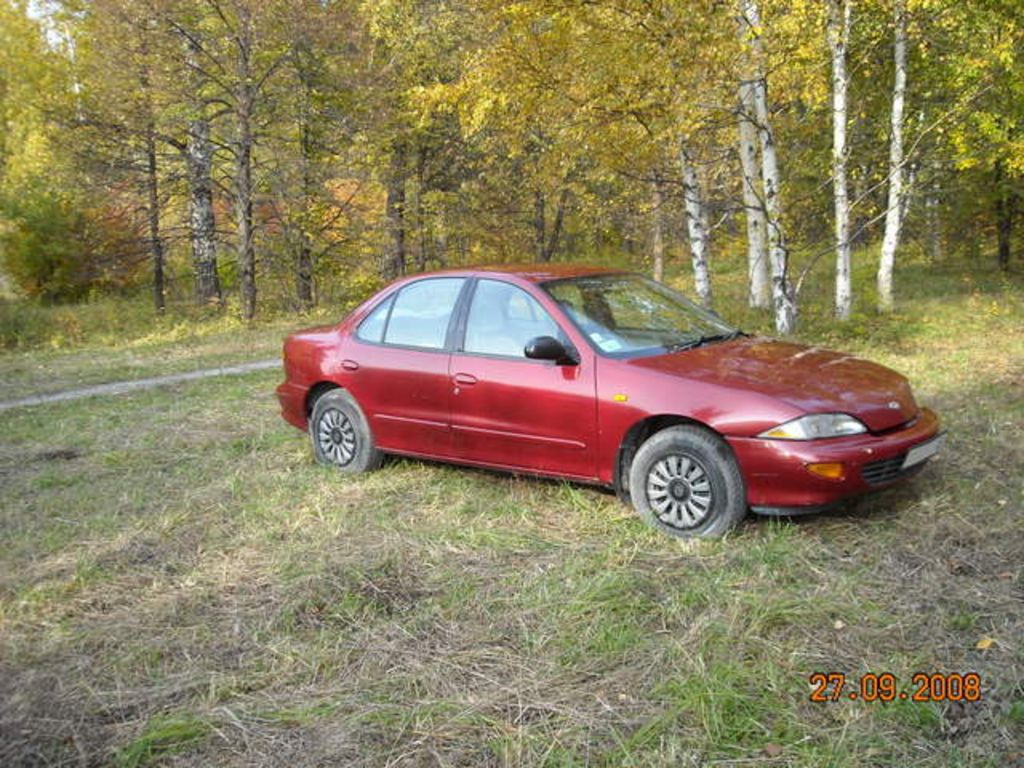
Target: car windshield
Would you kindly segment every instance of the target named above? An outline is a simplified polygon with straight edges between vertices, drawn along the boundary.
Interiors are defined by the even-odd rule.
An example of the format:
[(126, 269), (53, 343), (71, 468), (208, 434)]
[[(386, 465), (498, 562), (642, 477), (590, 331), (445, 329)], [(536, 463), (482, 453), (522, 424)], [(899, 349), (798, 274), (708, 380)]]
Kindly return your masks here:
[(658, 354), (690, 348), (704, 344), (734, 338), (741, 333), (714, 314), (701, 308), (680, 294), (652, 280), (634, 274), (611, 274), (586, 276), (545, 282), (542, 286), (562, 307), (573, 322), (600, 352), (613, 357), (627, 357)]

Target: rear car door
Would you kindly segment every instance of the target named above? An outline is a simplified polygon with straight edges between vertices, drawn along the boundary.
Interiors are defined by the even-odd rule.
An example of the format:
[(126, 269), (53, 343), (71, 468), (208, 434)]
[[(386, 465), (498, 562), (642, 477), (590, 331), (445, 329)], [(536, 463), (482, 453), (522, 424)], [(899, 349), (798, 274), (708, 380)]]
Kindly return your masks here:
[(357, 328), (349, 357), (342, 365), (357, 366), (349, 378), (349, 389), (366, 412), (378, 447), (389, 451), (447, 458), (452, 451), (449, 411), (452, 390), (449, 375), (449, 344), (455, 310), (466, 281), (464, 277), (435, 277), (416, 281), (405, 285), (372, 310)]
[(569, 345), (568, 337), (542, 305), (523, 288), (495, 279), (478, 279), (471, 290), (464, 326), (450, 360), (452, 392), (451, 419), (455, 455), (466, 461), (540, 473), (595, 479), (596, 424), (594, 362), (591, 350), (584, 350), (579, 365), (557, 365), (553, 362), (527, 359), (523, 351), (528, 341), (539, 336), (554, 336)]

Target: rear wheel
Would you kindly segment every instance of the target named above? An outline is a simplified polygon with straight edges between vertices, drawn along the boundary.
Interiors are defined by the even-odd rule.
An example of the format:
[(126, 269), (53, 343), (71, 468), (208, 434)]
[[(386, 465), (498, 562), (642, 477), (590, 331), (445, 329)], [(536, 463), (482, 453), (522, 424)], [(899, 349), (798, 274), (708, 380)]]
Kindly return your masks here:
[(630, 469), (630, 494), (634, 508), (647, 523), (660, 530), (678, 537), (713, 537), (722, 535), (736, 525), (746, 514), (745, 487), (737, 465), (728, 445), (715, 434), (696, 426), (674, 426), (656, 433), (645, 442), (637, 452)]
[(346, 473), (357, 473), (372, 470), (380, 465), (383, 455), (376, 447), (366, 419), (353, 397), (342, 389), (333, 389), (323, 394), (315, 401), (309, 421), (309, 432), (315, 457), (319, 463), (334, 466)]

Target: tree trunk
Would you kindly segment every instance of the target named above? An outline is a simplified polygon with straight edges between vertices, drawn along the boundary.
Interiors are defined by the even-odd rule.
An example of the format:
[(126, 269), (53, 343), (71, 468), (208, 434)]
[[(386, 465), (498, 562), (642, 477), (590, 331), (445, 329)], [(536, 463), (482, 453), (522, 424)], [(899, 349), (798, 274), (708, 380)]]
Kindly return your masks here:
[(769, 305), (768, 254), (766, 244), (765, 220), (758, 163), (757, 144), (758, 140), (757, 129), (754, 119), (753, 83), (741, 82), (738, 114), (739, 136), (739, 153), (742, 175), (742, 195), (746, 224), (748, 256), (749, 307), (766, 309)]
[(299, 140), (303, 209), (299, 215), (300, 223), (295, 268), (295, 283), (297, 303), (301, 309), (308, 309), (315, 305), (313, 250), (308, 226), (309, 218), (315, 202), (315, 182), (312, 171), (313, 161), (313, 141), (310, 124), (310, 93), (311, 87), (304, 73), (300, 69), (299, 76), (302, 87), (302, 102), (299, 118)]
[(907, 217), (909, 209), (914, 197), (918, 169), (916, 164), (912, 163), (905, 163), (906, 173), (902, 189), (900, 205), (900, 212), (901, 232), (902, 230), (902, 224), (907, 221)]
[(534, 236), (535, 258), (537, 262), (542, 262), (546, 261), (546, 198), (544, 193), (539, 188), (534, 191), (534, 209), (532, 226), (534, 230)]
[(307, 310), (315, 306), (313, 255), (312, 248), (307, 234), (303, 231), (300, 235), (300, 241), (296, 261), (296, 295), (298, 303), (301, 309)]
[(1017, 196), (1008, 189), (1002, 162), (998, 161), (996, 165), (996, 192), (995, 209), (997, 225), (997, 263), (1001, 270), (1008, 270), (1011, 258), (1011, 243), (1013, 228), (1013, 220), (1016, 212)]
[(891, 311), (894, 305), (893, 294), (893, 273), (896, 253), (899, 243), (902, 220), (903, 148), (903, 117), (907, 74), (906, 69), (906, 0), (896, 0), (894, 24), (894, 54), (895, 76), (892, 99), (888, 197), (880, 262), (877, 276), (878, 306), (881, 311)]
[(925, 213), (925, 221), (928, 259), (933, 263), (938, 262), (942, 256), (942, 235), (939, 211), (942, 193), (938, 178), (938, 168), (933, 166), (932, 171), (935, 177), (931, 183), (924, 201)]
[(217, 265), (216, 225), (213, 204), (213, 184), (212, 180), (213, 148), (210, 138), (210, 123), (204, 118), (196, 118), (190, 123), (186, 150), (188, 171), (190, 240), (195, 274), (195, 294), (197, 303), (201, 305), (221, 305), (223, 300)]
[(146, 161), (145, 180), (147, 195), (147, 222), (149, 231), (148, 246), (153, 266), (153, 289), (154, 305), (158, 314), (163, 314), (165, 307), (164, 247), (161, 234), (157, 145), (156, 129), (151, 88), (148, 39), (143, 37), (140, 44), (142, 64), (139, 76), (140, 89), (143, 98), (146, 119), (144, 140)]
[(147, 128), (145, 140), (147, 165), (146, 172), (147, 202), (147, 213), (149, 233), (149, 248), (153, 266), (153, 282), (154, 302), (157, 312), (162, 314), (165, 309), (164, 247), (161, 232), (157, 158), (155, 132), (151, 122)]
[(761, 175), (763, 184), (774, 312), (776, 330), (783, 335), (795, 331), (797, 309), (795, 298), (788, 276), (788, 252), (782, 227), (782, 206), (780, 196), (780, 176), (774, 138), (771, 128), (767, 97), (767, 83), (764, 71), (764, 53), (759, 12), (756, 0), (741, 0), (743, 20), (746, 29), (742, 36), (749, 41), (754, 59), (755, 77), (753, 83), (753, 97), (762, 161)]
[(417, 154), (416, 177), (416, 191), (415, 206), (416, 224), (418, 236), (417, 267), (418, 271), (422, 272), (426, 270), (429, 254), (426, 218), (423, 202), (423, 197), (425, 189), (425, 184), (427, 153), (425, 148), (419, 147)]
[(190, 85), (193, 101), (191, 105), (192, 115), (189, 125), (185, 149), (188, 183), (188, 200), (189, 230), (194, 272), (196, 303), (203, 306), (212, 305), (221, 306), (223, 299), (217, 264), (216, 222), (213, 204), (213, 147), (210, 137), (210, 124), (205, 115), (205, 106), (200, 95), (202, 87), (196, 76), (199, 47), (194, 41), (189, 39), (187, 51)]
[(679, 157), (683, 182), (683, 194), (687, 228), (693, 268), (696, 291), (702, 305), (707, 308), (711, 307), (712, 295), (709, 271), (709, 239), (706, 212), (696, 167), (684, 144), (680, 144)]
[(569, 189), (564, 186), (560, 192), (555, 214), (555, 219), (553, 223), (550, 235), (547, 239), (543, 254), (543, 261), (548, 262), (553, 258), (557, 250), (559, 244), (564, 223), (565, 210), (568, 202)]
[(664, 180), (659, 172), (654, 178), (652, 185), (652, 244), (653, 278), (659, 282), (663, 282), (664, 272), (664, 205), (665, 201), (664, 186)]
[(236, 231), (243, 318), (248, 321), (254, 318), (256, 311), (257, 288), (256, 284), (254, 240), (254, 191), (252, 171), (254, 142), (253, 127), (253, 112), (256, 100), (253, 72), (253, 34), (252, 21), (248, 8), (241, 3), (238, 7), (238, 30), (235, 41), (237, 47), (236, 70), (237, 82), (235, 100), (236, 134), (235, 159)]
[(236, 173), (235, 175), (237, 247), (239, 266), (243, 319), (252, 320), (255, 316), (257, 290), (255, 276), (255, 262), (254, 239), (252, 162), (253, 142), (251, 116), (249, 109), (252, 103), (244, 103), (248, 97), (244, 97), (236, 114), (237, 120)]
[(404, 275), (406, 271), (406, 222), (405, 218), (406, 196), (405, 154), (403, 148), (396, 148), (392, 158), (392, 167), (387, 190), (386, 213), (391, 234), (391, 249), (389, 269), (391, 278)]
[(834, 199), (836, 262), (835, 291), (835, 314), (838, 319), (844, 321), (849, 319), (852, 306), (851, 249), (849, 238), (849, 209), (847, 177), (847, 151), (846, 144), (847, 122), (847, 99), (848, 79), (846, 69), (846, 60), (851, 21), (851, 0), (829, 0), (827, 33), (832, 63), (833, 142), (832, 163)]

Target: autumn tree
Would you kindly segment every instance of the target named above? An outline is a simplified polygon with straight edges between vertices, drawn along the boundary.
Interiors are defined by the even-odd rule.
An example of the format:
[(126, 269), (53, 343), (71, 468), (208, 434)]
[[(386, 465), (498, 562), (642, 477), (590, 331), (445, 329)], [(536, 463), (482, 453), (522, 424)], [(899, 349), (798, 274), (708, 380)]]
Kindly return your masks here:
[(739, 0), (740, 33), (748, 52), (754, 117), (759, 141), (761, 168), (771, 279), (771, 288), (776, 330), (785, 335), (795, 330), (797, 308), (796, 299), (789, 273), (789, 253), (784, 231), (781, 185), (782, 180), (768, 99), (768, 80), (760, 10), (757, 0)]
[(851, 246), (850, 237), (848, 187), (847, 176), (847, 95), (848, 91), (847, 50), (849, 44), (852, 8), (852, 0), (829, 0), (827, 30), (831, 61), (832, 101), (833, 123), (832, 174), (834, 206), (836, 267), (835, 304), (835, 316), (841, 320), (849, 320), (852, 304)]
[(894, 0), (893, 44), (894, 77), (890, 126), (888, 189), (885, 222), (877, 280), (879, 308), (885, 311), (893, 310), (893, 273), (897, 249), (899, 245), (903, 214), (904, 147), (903, 143), (904, 117), (907, 71), (907, 13), (906, 0)]

